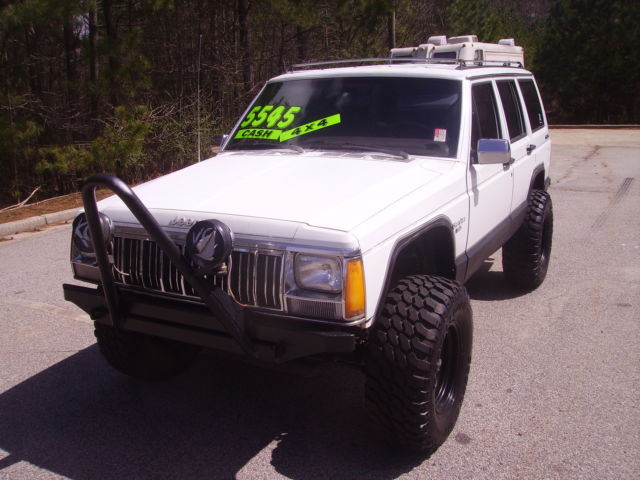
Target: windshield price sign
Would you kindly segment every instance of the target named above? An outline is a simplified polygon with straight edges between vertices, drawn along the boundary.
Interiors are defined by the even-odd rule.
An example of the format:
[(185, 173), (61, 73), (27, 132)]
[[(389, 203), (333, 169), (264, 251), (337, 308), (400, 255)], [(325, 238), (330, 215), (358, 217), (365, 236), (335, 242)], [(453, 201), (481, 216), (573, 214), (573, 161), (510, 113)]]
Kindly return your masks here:
[(271, 140), (283, 142), (296, 137), (338, 124), (342, 121), (339, 113), (287, 130), (284, 129), (293, 123), (297, 115), (303, 108), (295, 105), (290, 107), (266, 105), (266, 106), (254, 106), (240, 125), (241, 129), (236, 132), (235, 139), (260, 139)]

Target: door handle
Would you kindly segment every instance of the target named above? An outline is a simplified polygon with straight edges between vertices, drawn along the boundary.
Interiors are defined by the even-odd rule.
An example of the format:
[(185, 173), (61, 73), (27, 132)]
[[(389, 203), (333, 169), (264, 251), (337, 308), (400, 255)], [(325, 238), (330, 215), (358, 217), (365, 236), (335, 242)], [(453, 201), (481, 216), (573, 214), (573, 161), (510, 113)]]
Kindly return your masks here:
[(528, 155), (529, 155), (533, 152), (532, 151), (536, 149), (536, 145), (535, 144), (531, 144), (527, 146), (526, 150)]
[(503, 167), (505, 167), (505, 169), (511, 166), (515, 162), (515, 158), (513, 157), (511, 157), (508, 162), (503, 163)]

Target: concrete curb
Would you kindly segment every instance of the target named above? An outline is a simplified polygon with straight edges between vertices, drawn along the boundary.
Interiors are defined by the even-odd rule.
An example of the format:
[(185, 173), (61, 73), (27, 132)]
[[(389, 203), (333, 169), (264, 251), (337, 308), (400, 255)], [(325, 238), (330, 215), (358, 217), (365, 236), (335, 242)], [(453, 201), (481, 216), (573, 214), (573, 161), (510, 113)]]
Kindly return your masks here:
[(47, 225), (51, 225), (59, 223), (64, 223), (74, 218), (81, 209), (82, 208), (79, 207), (61, 211), (47, 214), (43, 215), (46, 221)]
[(549, 129), (568, 129), (572, 130), (577, 129), (608, 129), (625, 130), (623, 129), (635, 130), (640, 129), (640, 125), (634, 124), (605, 125), (589, 124), (580, 125), (570, 124), (556, 124), (554, 125), (549, 125)]
[(67, 222), (75, 217), (75, 216), (80, 210), (80, 208), (74, 208), (66, 210), (32, 217), (8, 223), (0, 224), (0, 237), (2, 237), (24, 232), (31, 231), (47, 226)]

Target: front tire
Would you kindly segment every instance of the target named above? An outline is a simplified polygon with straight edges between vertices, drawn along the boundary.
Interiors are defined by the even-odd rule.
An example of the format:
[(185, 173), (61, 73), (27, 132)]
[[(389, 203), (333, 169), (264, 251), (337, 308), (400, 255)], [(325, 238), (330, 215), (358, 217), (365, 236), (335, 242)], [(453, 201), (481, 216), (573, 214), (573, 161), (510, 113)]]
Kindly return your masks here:
[(180, 373), (190, 366), (196, 358), (199, 347), (172, 340), (151, 336), (136, 332), (125, 331), (99, 323), (95, 323), (95, 334), (100, 351), (110, 365), (121, 373), (138, 379), (153, 380), (167, 379)]
[(552, 244), (553, 226), (553, 216), (552, 201), (550, 195), (542, 190), (533, 190), (529, 197), (526, 216), (521, 226), (509, 241), (503, 246), (502, 253), (503, 272), (507, 281), (525, 290), (535, 290), (545, 279), (548, 269)]
[(382, 312), (372, 329), (369, 340), (366, 364), (366, 401), (368, 412), (372, 420), (395, 439), (398, 444), (406, 448), (431, 454), (445, 441), (456, 423), (464, 397), (470, 367), (472, 344), (472, 316), (469, 299), (465, 289), (456, 282), (436, 276), (417, 275), (402, 279), (388, 295)]

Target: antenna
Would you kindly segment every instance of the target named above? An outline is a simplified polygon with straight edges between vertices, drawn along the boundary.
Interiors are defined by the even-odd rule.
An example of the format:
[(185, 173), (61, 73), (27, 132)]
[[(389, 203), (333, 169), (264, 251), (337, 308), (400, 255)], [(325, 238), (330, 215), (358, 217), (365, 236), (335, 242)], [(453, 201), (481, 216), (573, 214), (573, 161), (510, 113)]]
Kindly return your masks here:
[(200, 34), (199, 37), (198, 51), (197, 66), (197, 159), (199, 163), (201, 160), (201, 139), (200, 116), (200, 74), (201, 54), (202, 34)]

